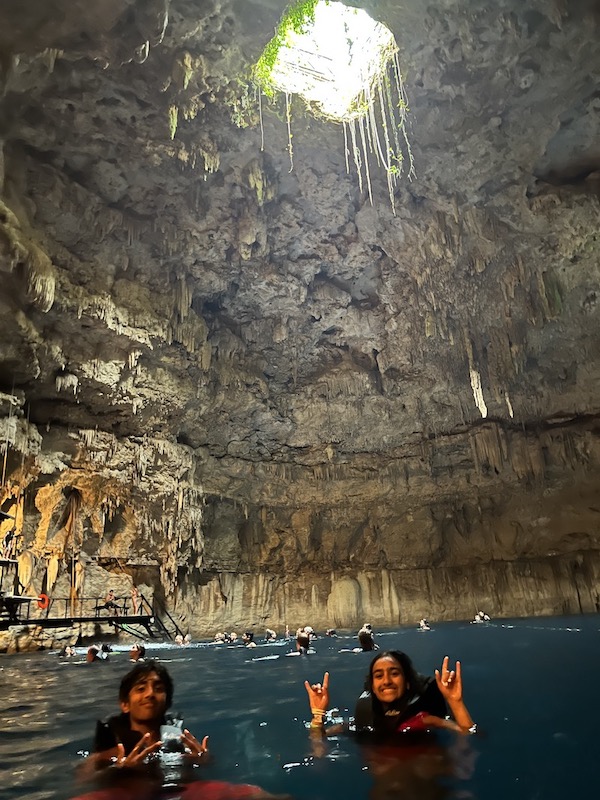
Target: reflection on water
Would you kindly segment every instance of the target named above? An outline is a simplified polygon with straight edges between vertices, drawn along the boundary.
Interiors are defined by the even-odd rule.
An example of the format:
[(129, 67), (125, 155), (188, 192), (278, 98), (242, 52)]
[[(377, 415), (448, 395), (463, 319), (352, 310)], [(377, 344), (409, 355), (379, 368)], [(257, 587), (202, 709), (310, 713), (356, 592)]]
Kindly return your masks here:
[[(379, 642), (384, 649), (398, 648), (411, 654), (419, 670), (430, 674), (446, 654), (462, 660), (467, 702), (483, 734), (458, 738), (448, 734), (417, 749), (364, 747), (348, 736), (335, 737), (316, 752), (303, 724), (309, 714), (302, 681), (320, 681), (326, 668), (331, 672), (331, 700), (343, 712), (352, 708), (370, 661), (370, 654), (339, 653), (353, 644), (351, 637), (319, 638), (314, 656), (287, 658), (288, 644), (263, 645), (252, 651), (224, 646), (149, 647), (149, 654), (165, 661), (176, 683), (173, 710), (182, 712), (187, 726), (198, 738), (208, 734), (213, 763), (204, 768), (203, 777), (258, 784), (275, 793), (286, 793), (299, 800), (393, 800), (447, 800), (457, 798), (481, 800), (562, 800), (566, 797), (588, 794), (595, 781), (595, 714), (600, 705), (600, 686), (595, 675), (599, 631), (598, 616), (583, 617), (504, 621), (483, 626), (454, 623), (435, 625), (425, 634), (412, 630), (386, 631)], [(67, 798), (79, 793), (73, 779), (74, 768), (91, 743), (95, 720), (116, 712), (119, 679), (131, 667), (125, 645), (106, 662), (85, 665), (82, 657), (68, 660), (49, 653), (0, 657), (0, 782), (5, 800)]]

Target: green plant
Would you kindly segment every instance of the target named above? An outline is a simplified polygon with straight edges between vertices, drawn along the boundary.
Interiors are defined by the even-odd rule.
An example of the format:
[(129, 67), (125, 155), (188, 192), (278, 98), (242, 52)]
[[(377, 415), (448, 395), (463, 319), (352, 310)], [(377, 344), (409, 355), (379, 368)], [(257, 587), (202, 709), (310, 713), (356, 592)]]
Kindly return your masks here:
[[(344, 153), (348, 172), (350, 157), (354, 162), (361, 191), (364, 182), (371, 200), (371, 168), (375, 165), (385, 171), (392, 210), (395, 215), (395, 187), (404, 171), (410, 179), (414, 174), (413, 158), (406, 130), (408, 108), (398, 56), (398, 47), (390, 31), (383, 25), (371, 39), (378, 44), (365, 78), (361, 73), (354, 98), (345, 110), (323, 102), (323, 94), (313, 91), (314, 82), (306, 81), (304, 92), (298, 77), (320, 71), (295, 53), (313, 53), (315, 59), (323, 57), (329, 60), (321, 37), (313, 36), (312, 25), (321, 21), (317, 7), (321, 1), (329, 5), (329, 0), (297, 0), (285, 11), (272, 37), (252, 70), (251, 77), (258, 91), (259, 113), (262, 135), (262, 118), (261, 93), (269, 98), (271, 111), (283, 117), (287, 128), (291, 172), (293, 167), (291, 104), (293, 94), (298, 94), (303, 100), (307, 111), (316, 118), (342, 124), (344, 135)], [(348, 53), (361, 41), (359, 33), (344, 21)], [(279, 91), (285, 96), (285, 115), (275, 100)], [(320, 87), (329, 82), (328, 71), (323, 69)], [(307, 35), (301, 45), (292, 34)], [(294, 75), (294, 80), (287, 82), (288, 75)], [(347, 37), (351, 30), (354, 40)]]
[(275, 90), (271, 81), (271, 74), (281, 47), (285, 45), (288, 39), (288, 35), (292, 31), (300, 34), (306, 31), (307, 27), (315, 21), (315, 8), (320, 0), (299, 0), (285, 11), (276, 29), (275, 34), (265, 47), (253, 70), (252, 77), (266, 95), (272, 97)]

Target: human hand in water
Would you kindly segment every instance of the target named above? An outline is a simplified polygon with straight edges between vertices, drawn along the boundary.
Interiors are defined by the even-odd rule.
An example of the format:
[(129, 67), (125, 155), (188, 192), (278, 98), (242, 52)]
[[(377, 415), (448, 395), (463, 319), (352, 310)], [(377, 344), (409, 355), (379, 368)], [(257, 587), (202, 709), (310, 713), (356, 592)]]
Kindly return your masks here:
[(328, 689), (329, 681), (329, 673), (325, 671), (322, 683), (311, 684), (306, 680), (304, 684), (308, 697), (311, 710), (316, 709), (327, 711), (329, 704), (329, 693)]
[(461, 664), (458, 660), (454, 670), (449, 669), (449, 658), (447, 655), (443, 660), (441, 672), (436, 669), (435, 676), (437, 685), (444, 698), (450, 703), (454, 703), (462, 701), (462, 689)]

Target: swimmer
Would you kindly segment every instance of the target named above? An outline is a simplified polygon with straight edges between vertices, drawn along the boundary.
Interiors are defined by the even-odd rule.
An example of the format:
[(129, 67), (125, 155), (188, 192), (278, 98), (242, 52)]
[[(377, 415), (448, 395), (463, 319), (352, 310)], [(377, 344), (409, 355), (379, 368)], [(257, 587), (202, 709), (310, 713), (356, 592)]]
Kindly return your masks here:
[(103, 660), (101, 657), (99, 648), (96, 646), (90, 646), (86, 654), (86, 662), (89, 663), (98, 662)]
[(182, 646), (184, 640), (182, 634), (178, 634), (175, 636), (175, 640), (174, 640), (177, 645)]
[(218, 632), (215, 634), (214, 641), (216, 643), (225, 643), (226, 639), (226, 634), (223, 632)]
[(300, 627), (296, 632), (296, 649), (299, 654), (306, 654), (310, 648), (310, 644), (312, 628), (309, 626)]
[(136, 662), (139, 661), (143, 661), (145, 657), (146, 650), (144, 645), (136, 643), (134, 643), (131, 648), (129, 654), (130, 661)]
[(186, 646), (190, 645), (192, 641), (192, 638), (189, 632), (187, 633), (186, 633), (183, 639), (183, 645)]
[(419, 630), (426, 631), (432, 630), (431, 629), (427, 619), (426, 618), (422, 618), (419, 623)]
[(329, 637), (335, 637), (337, 636), (337, 632), (336, 629), (332, 628), (328, 628), (325, 632), (325, 635)]
[(236, 632), (234, 631), (233, 630), (230, 634), (230, 642), (232, 643), (236, 643), (238, 639), (238, 636)]
[(372, 630), (372, 625), (366, 622), (358, 632), (357, 637), (361, 646), (354, 651), (363, 652), (373, 651), (379, 649), (374, 640), (374, 634)]
[[(182, 728), (182, 721), (171, 718), (166, 714), (172, 702), (174, 688), (172, 678), (164, 666), (153, 661), (137, 664), (122, 678), (119, 690), (119, 701), (121, 713), (97, 723), (92, 752), (79, 771), (80, 778), (87, 779), (98, 776), (104, 789), (81, 796), (78, 800), (111, 800), (117, 796), (122, 800), (136, 800), (184, 795), (187, 800), (205, 800), (210, 797), (266, 799), (275, 797), (257, 786), (228, 784), (224, 782), (208, 780), (197, 781), (196, 767), (206, 761), (208, 754), (208, 736), (198, 741), (188, 729)], [(161, 792), (161, 783), (167, 794)]]
[(258, 645), (254, 641), (254, 633), (251, 631), (246, 631), (242, 636), (242, 640), (247, 648), (254, 648)]
[(276, 641), (277, 637), (277, 633), (273, 630), (268, 628), (265, 631), (265, 641), (267, 642), (271, 642)]
[(72, 657), (76, 655), (76, 653), (75, 648), (69, 645), (67, 645), (60, 651), (59, 656), (64, 657)]
[[(399, 651), (388, 651), (377, 655), (371, 663), (365, 683), (365, 689), (358, 699), (355, 712), (355, 732), (368, 732), (388, 736), (404, 733), (442, 728), (446, 728), (461, 733), (472, 733), (477, 730), (463, 700), (461, 665), (457, 660), (455, 669), (450, 669), (448, 655), (443, 660), (441, 670), (435, 670), (435, 679), (418, 674), (406, 654)], [(322, 683), (312, 684), (305, 680), (305, 684), (312, 715), (310, 726), (311, 735), (319, 736), (341, 732), (345, 726), (335, 725), (325, 730), (324, 721), (329, 705), (329, 673), (325, 672)], [(453, 719), (445, 719), (449, 708)]]
[[(122, 679), (119, 690), (121, 713), (97, 724), (92, 751), (85, 764), (84, 773), (89, 774), (104, 767), (142, 767), (147, 756), (161, 748), (161, 726), (169, 723), (165, 714), (171, 705), (173, 693), (173, 682), (165, 667), (153, 661), (136, 664)], [(198, 759), (207, 752), (208, 736), (199, 741), (185, 728), (179, 737), (185, 753), (193, 759)]]

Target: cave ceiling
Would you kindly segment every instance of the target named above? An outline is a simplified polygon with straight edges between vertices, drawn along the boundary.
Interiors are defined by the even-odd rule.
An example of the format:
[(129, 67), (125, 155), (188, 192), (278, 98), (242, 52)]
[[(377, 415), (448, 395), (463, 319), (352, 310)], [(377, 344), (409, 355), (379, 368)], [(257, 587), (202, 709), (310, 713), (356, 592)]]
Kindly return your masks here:
[(384, 172), (371, 170), (373, 203), (345, 159), (342, 126), (309, 116), (299, 100), (292, 101), (293, 170), (283, 104), (262, 99), (262, 125), (256, 95), (247, 77), (287, 5), (279, 0), (19, 1), (0, 8), (2, 178), (0, 391), (18, 398), (19, 413), (40, 432), (42, 450), (60, 453), (63, 465), (74, 458), (79, 430), (106, 433), (120, 441), (162, 440), (186, 453), (179, 475), (210, 495), (256, 506), (402, 505), (414, 509), (511, 494), (515, 486), (540, 482), (554, 488), (598, 479), (600, 88), (600, 14), (594, 2), (423, 0), (355, 2), (389, 27), (396, 38), (409, 106), (408, 131), (416, 174), (397, 183), (393, 215)]

